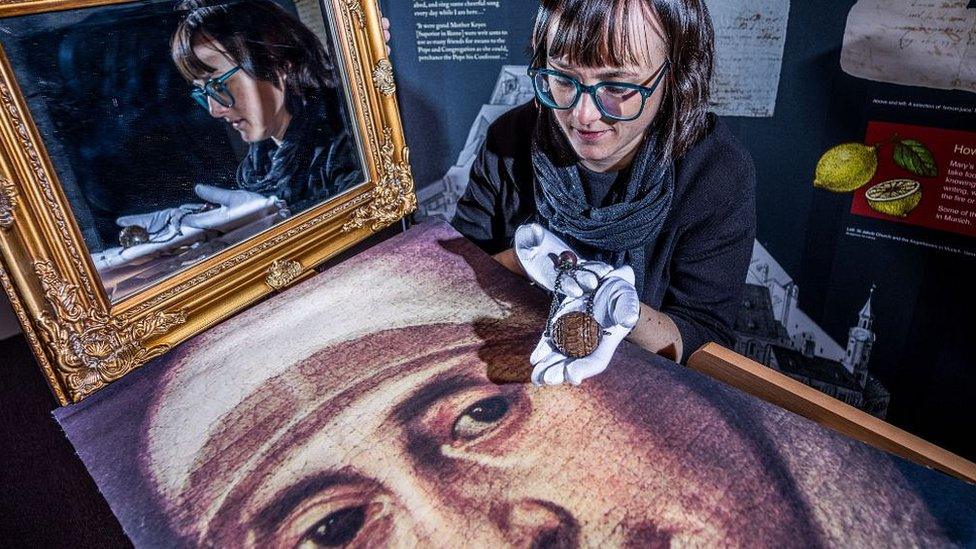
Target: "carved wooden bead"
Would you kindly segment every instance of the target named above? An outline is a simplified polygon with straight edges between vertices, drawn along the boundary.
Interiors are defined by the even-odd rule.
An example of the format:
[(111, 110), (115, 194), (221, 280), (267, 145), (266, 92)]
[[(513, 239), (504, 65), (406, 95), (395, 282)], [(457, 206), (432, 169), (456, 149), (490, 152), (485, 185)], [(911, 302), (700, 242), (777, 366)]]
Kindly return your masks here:
[(578, 257), (571, 251), (567, 250), (560, 253), (558, 257), (559, 263), (570, 267), (575, 267), (578, 262)]
[(150, 239), (150, 235), (146, 229), (137, 225), (130, 225), (125, 227), (120, 231), (119, 238), (119, 243), (123, 249), (126, 249), (139, 244), (147, 243)]
[(577, 311), (569, 313), (558, 318), (553, 324), (550, 338), (553, 344), (560, 353), (571, 358), (582, 358), (588, 356), (594, 352), (599, 344), (603, 329), (592, 315)]

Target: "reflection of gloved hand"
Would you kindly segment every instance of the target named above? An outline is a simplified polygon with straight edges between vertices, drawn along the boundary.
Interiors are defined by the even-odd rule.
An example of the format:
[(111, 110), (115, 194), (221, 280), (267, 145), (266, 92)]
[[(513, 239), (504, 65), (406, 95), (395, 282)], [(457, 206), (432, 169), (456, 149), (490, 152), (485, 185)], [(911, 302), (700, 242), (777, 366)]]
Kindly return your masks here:
[(181, 220), (190, 212), (205, 207), (201, 204), (188, 204), (180, 207), (168, 208), (153, 212), (123, 216), (116, 219), (116, 224), (120, 227), (138, 226), (144, 228), (156, 240), (163, 240), (169, 238), (179, 231)]
[(145, 228), (150, 235), (150, 241), (126, 248), (116, 247), (92, 254), (93, 261), (97, 270), (101, 272), (125, 266), (140, 264), (160, 255), (208, 238), (208, 230), (225, 233), (274, 213), (283, 217), (288, 214), (282, 203), (273, 196), (266, 198), (258, 194), (241, 190), (230, 190), (204, 185), (196, 185), (195, 192), (204, 200), (219, 206), (213, 210), (199, 212), (206, 207), (202, 204), (190, 204), (148, 213), (120, 217), (116, 222), (121, 227), (136, 225)]
[[(529, 359), (533, 367), (531, 378), (536, 385), (557, 385), (567, 381), (576, 386), (585, 379), (603, 372), (611, 360), (618, 345), (637, 324), (640, 312), (640, 302), (634, 284), (634, 272), (628, 265), (609, 272), (600, 282), (593, 299), (593, 315), (604, 331), (599, 344), (591, 355), (581, 358), (570, 358), (559, 352), (547, 337), (543, 336)], [(585, 311), (586, 297), (565, 298), (552, 321), (572, 311)], [(580, 279), (585, 291), (593, 291), (584, 280)]]
[(207, 185), (197, 184), (194, 190), (199, 197), (208, 202), (219, 205), (218, 208), (205, 212), (188, 215), (181, 220), (184, 226), (202, 229), (226, 232), (250, 222), (255, 214), (261, 214), (268, 208), (280, 202), (275, 196), (265, 197), (257, 193), (244, 190), (230, 190)]
[[(558, 256), (567, 251), (577, 256), (576, 252), (569, 247), (566, 243), (539, 224), (533, 223), (520, 226), (516, 231), (514, 239), (514, 247), (516, 255), (527, 275), (536, 283), (551, 292), (557, 275), (555, 267)], [(595, 261), (581, 261), (577, 264), (584, 270), (575, 273), (578, 284), (572, 277), (564, 276), (561, 282), (561, 292), (568, 296), (577, 297), (583, 294), (579, 284), (592, 288), (596, 287), (599, 278), (606, 276), (613, 268), (606, 263)]]

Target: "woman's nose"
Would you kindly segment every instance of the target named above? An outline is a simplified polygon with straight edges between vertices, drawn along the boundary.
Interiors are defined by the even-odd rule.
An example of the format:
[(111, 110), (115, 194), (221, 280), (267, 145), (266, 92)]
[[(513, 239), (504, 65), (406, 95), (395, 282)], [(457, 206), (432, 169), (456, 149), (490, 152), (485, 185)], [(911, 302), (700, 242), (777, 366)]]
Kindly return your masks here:
[(491, 518), (501, 531), (507, 543), (522, 547), (578, 547), (580, 539), (580, 528), (578, 522), (565, 508), (547, 501), (532, 499), (526, 499), (505, 504), (491, 511)]
[(215, 118), (222, 118), (226, 114), (229, 109), (218, 102), (211, 97), (207, 96), (208, 106), (208, 111), (211, 116)]
[(588, 93), (583, 93), (574, 108), (574, 115), (580, 125), (587, 125), (595, 122), (601, 119), (602, 115), (596, 105), (593, 97)]

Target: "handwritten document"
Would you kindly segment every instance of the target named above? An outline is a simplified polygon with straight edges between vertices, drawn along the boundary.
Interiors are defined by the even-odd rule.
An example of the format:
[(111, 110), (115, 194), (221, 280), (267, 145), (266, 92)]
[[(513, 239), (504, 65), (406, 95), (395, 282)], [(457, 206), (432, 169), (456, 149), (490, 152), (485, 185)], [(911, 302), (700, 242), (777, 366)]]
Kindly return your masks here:
[(716, 45), (716, 64), (712, 84), (712, 106), (717, 114), (728, 116), (770, 117), (774, 114), (787, 31), (790, 2), (786, 0), (706, 0), (715, 27)]
[(941, 89), (954, 89), (976, 92), (976, 8), (969, 8), (971, 0), (859, 0), (850, 11), (845, 32), (841, 61), (842, 69), (853, 76), (881, 82)]

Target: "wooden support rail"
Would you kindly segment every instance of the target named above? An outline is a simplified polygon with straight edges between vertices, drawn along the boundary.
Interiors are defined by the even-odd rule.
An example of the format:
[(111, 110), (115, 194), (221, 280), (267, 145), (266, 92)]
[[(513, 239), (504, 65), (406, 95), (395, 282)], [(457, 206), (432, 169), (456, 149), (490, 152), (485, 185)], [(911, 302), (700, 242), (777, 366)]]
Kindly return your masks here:
[(824, 394), (802, 383), (712, 342), (696, 352), (688, 360), (689, 367), (711, 377), (862, 442), (925, 466), (931, 467), (971, 483), (976, 483), (976, 464), (862, 411)]

